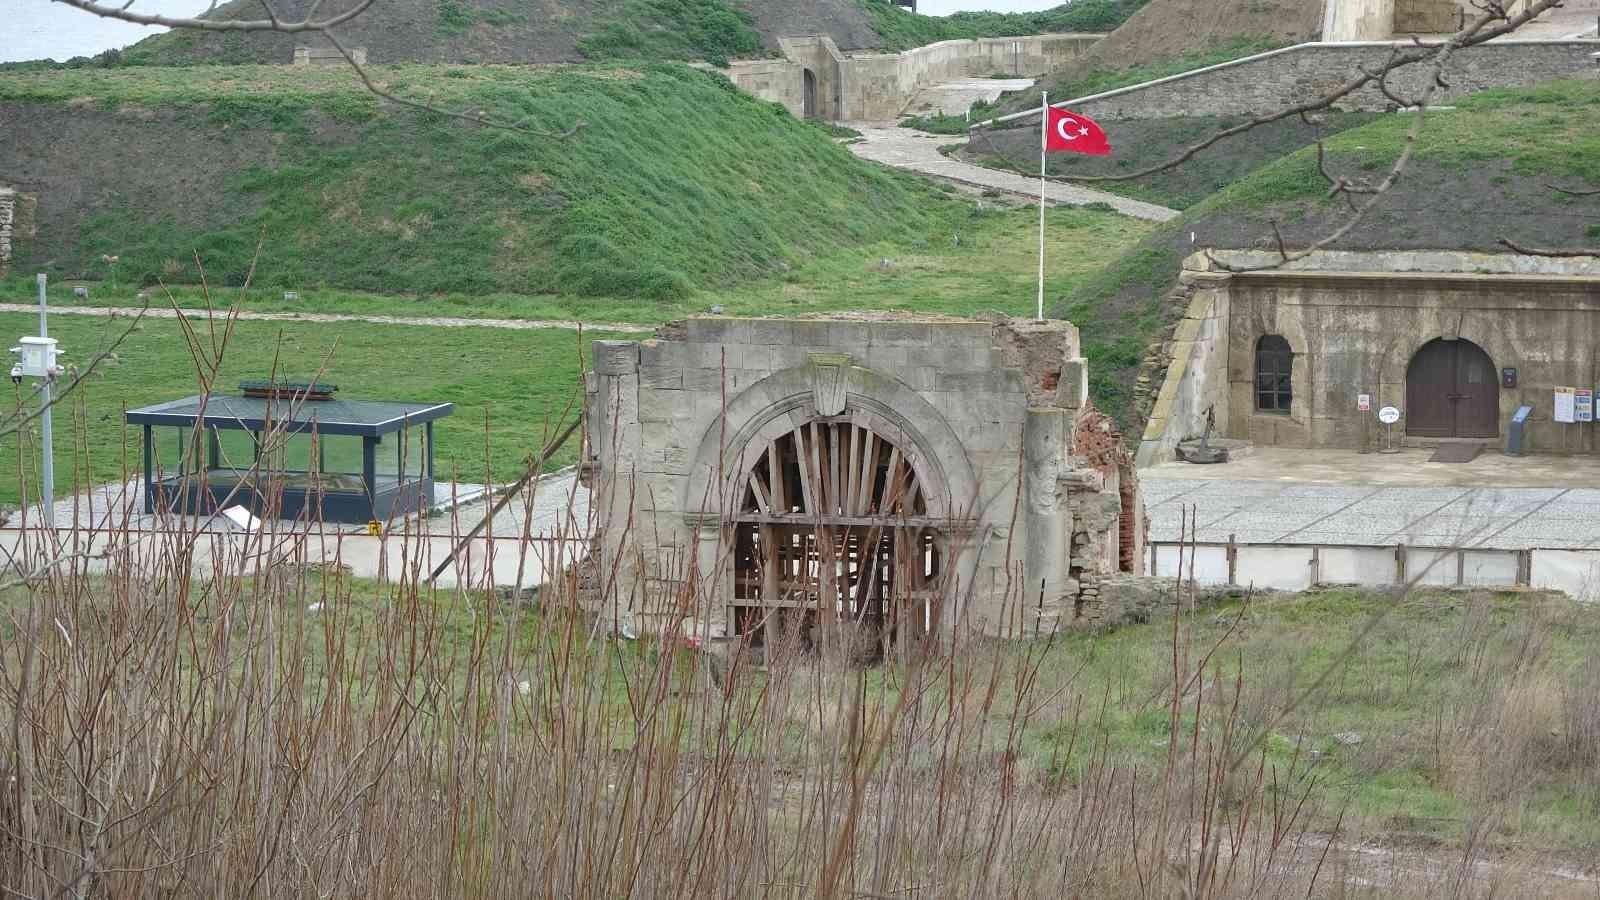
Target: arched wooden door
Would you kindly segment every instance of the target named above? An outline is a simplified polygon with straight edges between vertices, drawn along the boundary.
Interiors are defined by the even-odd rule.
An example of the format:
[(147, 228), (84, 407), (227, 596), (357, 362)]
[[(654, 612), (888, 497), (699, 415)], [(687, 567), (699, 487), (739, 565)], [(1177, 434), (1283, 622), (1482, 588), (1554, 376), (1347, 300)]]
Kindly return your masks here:
[(1406, 433), (1411, 436), (1453, 438), (1493, 438), (1498, 436), (1498, 380), (1493, 362), (1485, 351), (1470, 341), (1435, 339), (1418, 350), (1408, 366), (1406, 388)]
[(812, 624), (853, 622), (881, 638), (880, 646), (927, 634), (934, 625), (943, 551), (936, 522), (928, 516), (925, 495), (912, 466), (898, 447), (860, 424), (842, 419), (827, 419), (805, 424), (771, 442), (744, 480), (740, 507), (735, 519), (735, 582), (731, 613), (736, 630), (760, 646), (786, 623), (808, 632)]

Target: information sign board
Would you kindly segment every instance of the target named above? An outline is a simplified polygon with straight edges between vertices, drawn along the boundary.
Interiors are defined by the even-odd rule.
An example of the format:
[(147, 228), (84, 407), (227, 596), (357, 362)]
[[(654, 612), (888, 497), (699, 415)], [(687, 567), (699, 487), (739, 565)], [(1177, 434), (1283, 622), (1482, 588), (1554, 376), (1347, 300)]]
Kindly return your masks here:
[(1362, 393), (1358, 395), (1358, 411), (1363, 412), (1367, 412), (1371, 410), (1371, 394)]
[(1576, 389), (1571, 386), (1555, 386), (1553, 394), (1553, 421), (1560, 423), (1572, 423), (1576, 421)]
[(1592, 389), (1578, 388), (1575, 392), (1575, 420), (1581, 423), (1594, 422), (1594, 395)]

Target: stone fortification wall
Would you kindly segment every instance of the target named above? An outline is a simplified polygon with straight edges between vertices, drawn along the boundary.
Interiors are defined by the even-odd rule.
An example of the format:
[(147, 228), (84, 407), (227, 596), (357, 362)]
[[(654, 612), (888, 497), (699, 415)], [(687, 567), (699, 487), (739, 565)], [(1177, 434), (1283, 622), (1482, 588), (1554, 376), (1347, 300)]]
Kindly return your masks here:
[(1103, 36), (1096, 34), (1057, 34), (1001, 38), (946, 41), (899, 53), (845, 55), (826, 35), (781, 39), (783, 59), (735, 61), (722, 71), (736, 86), (760, 98), (780, 103), (798, 117), (807, 114), (807, 72), (812, 82), (811, 116), (836, 121), (884, 121), (896, 119), (920, 90), (939, 81), (1004, 74), (1019, 77), (1040, 76), (1080, 57)]
[[(1101, 120), (1204, 116), (1256, 115), (1316, 97), (1349, 80), (1359, 66), (1381, 66), (1398, 42), (1364, 42), (1337, 44), (1311, 42), (1139, 85), (1066, 101), (1065, 105)], [(1526, 86), (1561, 78), (1592, 77), (1596, 69), (1592, 54), (1600, 51), (1600, 39), (1551, 41), (1498, 41), (1455, 54), (1444, 76), (1449, 87), (1433, 94), (1437, 104), (1488, 88)], [(1417, 93), (1428, 73), (1420, 64), (1396, 71), (1388, 81), (1401, 96)], [(1393, 103), (1374, 87), (1346, 98), (1339, 106), (1344, 109), (1382, 111)]]
[(1059, 34), (1019, 37), (945, 41), (897, 54), (856, 55), (840, 61), (842, 119), (866, 121), (891, 120), (899, 116), (913, 96), (924, 87), (935, 82), (972, 77), (985, 77), (1000, 73), (1017, 78), (1043, 75), (1076, 60), (1103, 37), (1097, 34)]
[[(1483, 379), (1487, 389), (1497, 390), (1499, 436), (1486, 439), (1492, 447), (1503, 440), (1512, 415), (1524, 404), (1535, 408), (1525, 435), (1525, 450), (1552, 453), (1600, 451), (1600, 435), (1595, 424), (1562, 425), (1551, 420), (1552, 392), (1557, 385), (1595, 387), (1600, 358), (1590, 336), (1600, 330), (1600, 262), (1461, 252), (1322, 252), (1275, 271), (1221, 272), (1201, 253), (1186, 261), (1186, 276), (1226, 303), (1226, 332), (1221, 342), (1225, 368), (1208, 365), (1210, 378), (1227, 383), (1227, 399), (1216, 407), (1218, 431), (1257, 444), (1295, 447), (1372, 448), (1383, 439), (1372, 412), (1358, 410), (1358, 394), (1370, 394), (1373, 411), (1389, 404), (1408, 414), (1408, 367), (1420, 348), (1436, 339), (1469, 341), (1486, 353), (1492, 366)], [(1288, 415), (1254, 410), (1254, 346), (1265, 333), (1283, 336), (1293, 353), (1291, 410)], [(1220, 251), (1216, 254), (1237, 267), (1270, 263), (1270, 253)], [(1176, 407), (1174, 379), (1169, 378), (1157, 406)], [(1516, 368), (1515, 386), (1492, 388), (1504, 368)], [(1426, 444), (1431, 439), (1403, 436), (1407, 420), (1403, 418), (1395, 434), (1408, 445)]]

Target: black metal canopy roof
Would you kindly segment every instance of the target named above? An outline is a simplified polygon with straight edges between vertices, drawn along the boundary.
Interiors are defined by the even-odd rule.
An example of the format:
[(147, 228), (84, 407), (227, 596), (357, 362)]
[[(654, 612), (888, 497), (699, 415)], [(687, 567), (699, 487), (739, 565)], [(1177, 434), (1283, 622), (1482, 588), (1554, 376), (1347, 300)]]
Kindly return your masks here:
[(270, 427), (281, 427), (292, 432), (317, 431), (322, 434), (376, 437), (453, 414), (453, 404), (346, 400), (312, 400), (296, 403), (286, 400), (213, 394), (208, 397), (198, 395), (127, 411), (126, 420), (130, 425), (191, 426), (200, 418), (204, 400), (204, 423), (210, 427), (260, 431)]

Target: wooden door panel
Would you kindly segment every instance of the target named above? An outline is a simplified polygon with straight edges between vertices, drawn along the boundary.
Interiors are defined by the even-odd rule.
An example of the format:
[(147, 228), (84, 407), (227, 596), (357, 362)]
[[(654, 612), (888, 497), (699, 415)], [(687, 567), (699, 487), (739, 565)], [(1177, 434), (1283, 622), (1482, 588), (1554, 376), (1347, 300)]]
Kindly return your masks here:
[(1406, 431), (1408, 435), (1428, 437), (1450, 437), (1454, 435), (1454, 416), (1449, 396), (1455, 392), (1455, 342), (1435, 340), (1423, 346), (1412, 359), (1408, 368), (1406, 386)]

